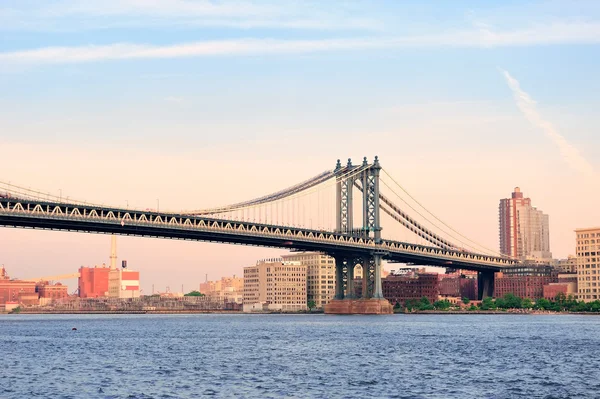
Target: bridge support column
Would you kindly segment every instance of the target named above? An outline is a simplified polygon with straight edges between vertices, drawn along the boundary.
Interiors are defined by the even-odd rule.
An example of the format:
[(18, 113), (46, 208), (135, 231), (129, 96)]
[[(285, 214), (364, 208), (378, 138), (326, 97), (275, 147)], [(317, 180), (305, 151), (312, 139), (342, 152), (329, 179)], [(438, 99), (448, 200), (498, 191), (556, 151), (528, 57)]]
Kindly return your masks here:
[(343, 269), (344, 267), (343, 258), (339, 257), (335, 257), (335, 273), (336, 283), (335, 300), (344, 300), (344, 292)]
[(370, 268), (371, 264), (370, 259), (369, 257), (363, 257), (362, 260), (363, 279), (362, 282), (362, 298), (365, 299), (369, 299), (371, 295), (370, 290), (370, 286), (369, 282), (370, 278)]
[(351, 260), (348, 260), (346, 264), (347, 270), (347, 276), (346, 291), (345, 298), (349, 299), (353, 299), (356, 298), (355, 292), (354, 289), (354, 271), (355, 265)]
[(381, 255), (373, 255), (374, 261), (374, 279), (373, 292), (372, 297), (376, 299), (382, 299), (384, 298), (382, 290), (381, 271)]
[(492, 271), (480, 271), (478, 274), (478, 299), (481, 300), (487, 297), (493, 297), (494, 291), (494, 279), (495, 273)]

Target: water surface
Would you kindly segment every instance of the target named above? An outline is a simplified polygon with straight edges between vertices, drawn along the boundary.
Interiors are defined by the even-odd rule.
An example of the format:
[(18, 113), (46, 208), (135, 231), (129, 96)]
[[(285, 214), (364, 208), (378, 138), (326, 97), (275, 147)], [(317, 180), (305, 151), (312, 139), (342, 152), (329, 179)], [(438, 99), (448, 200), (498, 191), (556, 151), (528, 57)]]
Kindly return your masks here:
[(282, 315), (0, 315), (0, 398), (190, 398), (195, 397), (314, 398), (600, 398), (600, 317), (572, 315), (401, 315), (377, 316)]

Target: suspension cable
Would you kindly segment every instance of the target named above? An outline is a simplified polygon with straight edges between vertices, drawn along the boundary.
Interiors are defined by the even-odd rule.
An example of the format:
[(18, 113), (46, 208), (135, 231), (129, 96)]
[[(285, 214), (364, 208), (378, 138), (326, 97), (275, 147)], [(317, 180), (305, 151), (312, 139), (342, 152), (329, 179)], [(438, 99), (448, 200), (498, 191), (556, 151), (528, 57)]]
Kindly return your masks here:
[[(383, 171), (387, 177), (388, 177), (411, 199), (428, 213), (435, 219), (453, 232), (457, 234), (461, 237), (475, 245), (475, 246), (490, 252), (497, 255), (504, 256), (497, 251), (489, 248), (465, 236), (453, 228), (443, 221), (430, 211), (415, 198), (403, 187), (383, 168)], [(389, 189), (405, 203), (426, 220), (434, 226), (438, 228), (443, 231), (441, 228), (434, 223), (430, 221), (417, 211), (404, 200), (388, 185), (384, 182)], [(456, 238), (456, 240), (467, 246), (472, 248), (474, 247), (470, 245), (466, 245), (461, 239)], [(446, 232), (447, 235), (453, 236), (451, 235)]]

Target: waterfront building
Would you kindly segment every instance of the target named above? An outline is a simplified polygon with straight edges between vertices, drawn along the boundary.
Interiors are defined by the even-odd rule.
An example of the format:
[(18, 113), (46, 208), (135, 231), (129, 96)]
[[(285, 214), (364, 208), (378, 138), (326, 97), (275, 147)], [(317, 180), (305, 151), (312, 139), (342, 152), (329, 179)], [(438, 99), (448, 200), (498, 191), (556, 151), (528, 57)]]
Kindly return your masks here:
[[(335, 294), (335, 262), (333, 258), (324, 254), (316, 252), (300, 252), (282, 256), (282, 259), (287, 262), (299, 262), (307, 268), (307, 301), (314, 301), (316, 308), (322, 308), (334, 298)], [(356, 270), (362, 272), (362, 268), (356, 267)]]
[(565, 283), (558, 282), (556, 283), (550, 283), (543, 286), (543, 298), (550, 300), (554, 300), (559, 293), (563, 293), (567, 297), (572, 296), (570, 297), (577, 298), (577, 283), (573, 282)]
[(101, 267), (96, 266), (94, 267), (80, 267), (79, 271), (78, 290), (80, 298), (95, 298), (108, 296), (109, 286), (109, 275), (110, 269), (104, 265)]
[(440, 286), (438, 273), (431, 273), (425, 272), (425, 269), (402, 269), (394, 271), (382, 280), (382, 288), (384, 297), (394, 305), (395, 303), (405, 304), (407, 300), (420, 300), (424, 297), (428, 298), (431, 303), (435, 302), (438, 298), (440, 293)]
[(306, 285), (307, 287), (306, 271), (307, 267), (300, 262), (285, 261), (280, 258), (257, 261), (257, 265), (244, 268), (244, 283), (243, 306), (244, 311), (263, 310), (294, 311), (306, 310), (307, 302)]
[(513, 192), (511, 198), (501, 199), (499, 205), (499, 226), (500, 250), (502, 254), (521, 260), (541, 260), (548, 263), (552, 258), (549, 242), (549, 216), (532, 206), (530, 198), (525, 198), (519, 187), (516, 187)]
[(140, 295), (140, 273), (137, 271), (122, 269), (110, 269), (109, 274), (109, 287), (108, 296), (114, 298), (138, 298)]
[(575, 230), (576, 234), (577, 275), (578, 277), (578, 299), (587, 302), (594, 301), (600, 299), (600, 227), (594, 228), (584, 228)]
[(11, 280), (3, 265), (0, 269), (0, 304), (12, 303), (25, 304), (32, 304), (32, 298), (38, 298), (35, 287), (35, 282), (19, 280)]
[(522, 298), (528, 298), (534, 300), (544, 297), (544, 286), (553, 283), (558, 283), (558, 275), (554, 269), (550, 266), (524, 265), (506, 269), (502, 272), (495, 273), (494, 293), (494, 297), (498, 298), (510, 293)]
[(200, 283), (199, 290), (201, 293), (212, 298), (216, 301), (221, 301), (229, 303), (243, 304), (243, 295), (244, 279), (234, 275), (233, 277), (223, 277), (219, 280), (215, 281), (207, 281), (203, 283)]
[(465, 274), (460, 270), (455, 272), (443, 274), (439, 274), (439, 295), (443, 297), (450, 297), (467, 298), (471, 300), (477, 299), (478, 292), (477, 287), (477, 273), (471, 273)]
[(40, 299), (51, 300), (66, 298), (68, 295), (68, 287), (60, 283), (50, 284), (50, 281), (40, 281), (36, 283), (36, 291), (39, 295)]

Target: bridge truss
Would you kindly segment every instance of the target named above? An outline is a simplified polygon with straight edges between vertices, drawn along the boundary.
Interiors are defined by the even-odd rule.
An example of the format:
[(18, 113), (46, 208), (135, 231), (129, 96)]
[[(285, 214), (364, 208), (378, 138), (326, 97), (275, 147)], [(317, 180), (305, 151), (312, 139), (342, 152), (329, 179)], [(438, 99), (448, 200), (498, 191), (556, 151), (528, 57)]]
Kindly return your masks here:
[[(91, 204), (80, 201), (65, 201), (12, 185), (0, 184), (7, 191), (0, 195), (0, 226), (69, 231), (88, 232), (226, 243), (325, 252), (336, 259), (336, 299), (353, 297), (354, 265), (363, 266), (363, 297), (368, 298), (382, 298), (381, 281), (381, 260), (479, 271), (488, 279), (494, 273), (517, 263), (505, 257), (466, 250), (426, 225), (427, 219), (419, 221), (381, 192), (380, 177), (382, 169), (377, 156), (371, 165), (365, 157), (361, 165), (352, 165), (350, 159), (345, 167), (339, 161), (334, 170), (324, 172), (299, 184), (263, 197), (226, 206), (191, 211), (163, 212), (156, 210), (135, 210)], [(314, 228), (301, 223), (300, 200), (312, 195), (322, 196), (323, 186), (329, 195), (334, 191), (335, 200), (328, 203), (335, 207), (334, 229)], [(419, 243), (381, 238), (381, 212), (423, 242)], [(360, 210), (363, 225), (355, 229), (353, 216)], [(463, 244), (469, 240), (457, 233), (453, 236)], [(354, 202), (356, 192), (362, 195), (360, 204)], [(330, 207), (322, 210), (332, 215)]]

